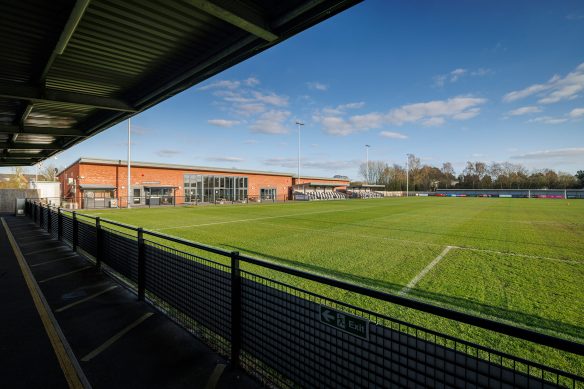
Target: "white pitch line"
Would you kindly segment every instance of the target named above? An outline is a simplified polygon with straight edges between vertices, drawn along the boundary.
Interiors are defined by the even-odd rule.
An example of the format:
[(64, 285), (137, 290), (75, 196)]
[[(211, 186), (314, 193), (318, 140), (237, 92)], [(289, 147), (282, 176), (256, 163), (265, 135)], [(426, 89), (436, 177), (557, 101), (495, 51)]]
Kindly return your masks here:
[(584, 264), (584, 261), (572, 260), (564, 259), (549, 257), (541, 256), (537, 256), (525, 254), (507, 252), (495, 251), (497, 250), (482, 249), (463, 246), (457, 247), (455, 248), (462, 250), (475, 251), (503, 255), (514, 256), (531, 259), (538, 259), (547, 260), (566, 263), (575, 264)]
[(456, 248), (455, 246), (447, 246), (440, 254), (421, 271), (398, 293), (401, 294), (406, 294), (434, 267), (438, 264), (451, 249)]
[[(188, 228), (227, 224), (263, 220), (283, 218), (301, 216), (317, 214), (328, 213), (334, 213), (338, 212), (351, 211), (355, 210), (355, 208), (346, 208), (344, 209), (338, 209), (326, 211), (311, 212), (303, 213), (299, 213), (284, 215), (264, 217), (232, 220), (200, 224), (169, 227), (154, 229), (154, 231), (158, 231), (176, 229)], [(373, 206), (368, 207), (363, 207), (358, 209), (373, 208)]]
[[(285, 228), (298, 230), (313, 231), (320, 233), (327, 234), (350, 236), (354, 238), (361, 238), (377, 240), (394, 241), (396, 242), (407, 243), (420, 246), (443, 246), (440, 244), (429, 242), (418, 241), (380, 236), (357, 234), (351, 232), (333, 231), (322, 229), (302, 227), (278, 224), (278, 228)], [(580, 260), (573, 260), (531, 255), (525, 254), (498, 251), (494, 250), (476, 248), (465, 246), (459, 246), (451, 245), (451, 247), (460, 250), (464, 250), (482, 252), (497, 254), (504, 256), (515, 256), (530, 259), (536, 259), (553, 261), (574, 264), (584, 264), (584, 261)], [(273, 223), (267, 222), (263, 222), (264, 224), (277, 225)]]

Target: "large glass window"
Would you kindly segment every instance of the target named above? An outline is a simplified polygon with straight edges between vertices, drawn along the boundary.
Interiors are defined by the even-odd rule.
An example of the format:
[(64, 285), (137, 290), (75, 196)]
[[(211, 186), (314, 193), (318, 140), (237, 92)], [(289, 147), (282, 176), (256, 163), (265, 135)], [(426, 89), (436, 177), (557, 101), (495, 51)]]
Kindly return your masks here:
[(184, 174), (185, 201), (186, 203), (225, 201), (241, 201), (247, 199), (247, 177), (229, 176), (197, 175), (195, 174)]

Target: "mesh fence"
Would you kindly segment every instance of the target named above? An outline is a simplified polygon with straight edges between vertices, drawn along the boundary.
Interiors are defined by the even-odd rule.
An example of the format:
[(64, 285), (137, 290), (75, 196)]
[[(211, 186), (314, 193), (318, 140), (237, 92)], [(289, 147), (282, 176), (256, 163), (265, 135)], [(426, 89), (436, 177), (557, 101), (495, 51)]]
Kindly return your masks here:
[(78, 244), (80, 248), (93, 257), (97, 257), (97, 238), (96, 236), (97, 230), (95, 226), (84, 222), (79, 221), (78, 224)]
[(229, 267), (219, 263), (146, 240), (145, 249), (145, 285), (147, 297), (190, 330), (197, 333), (223, 354), (227, 354), (230, 349), (229, 341), (231, 328), (231, 285)]
[(64, 213), (62, 213), (62, 236), (64, 241), (70, 245), (73, 245), (73, 220), (70, 214)]
[(483, 347), (330, 299), (247, 272), (242, 272), (242, 364), (264, 382), (283, 387), (387, 387), (433, 388), (462, 387), (468, 388), (489, 387), (505, 388), (518, 387), (527, 388), (578, 387), (571, 375)]
[(59, 230), (58, 212), (53, 209), (50, 210), (51, 216), (51, 237), (54, 239), (58, 239), (58, 233), (59, 235), (58, 228)]
[(136, 237), (128, 234), (105, 227), (102, 227), (102, 242), (103, 251), (102, 262), (123, 277), (123, 279), (133, 285), (137, 285), (138, 279), (138, 245)]
[[(234, 254), (232, 263), (245, 262), (277, 270), (268, 278), (250, 271), (238, 269), (208, 258), (227, 257), (231, 253), (191, 244), (192, 253), (169, 247), (173, 242), (188, 247), (188, 242), (150, 233), (158, 240), (138, 239), (137, 230), (119, 224), (127, 233), (102, 225), (99, 244), (102, 261), (108, 269), (138, 291), (144, 290), (149, 301), (224, 355), (230, 355), (265, 384), (281, 387), (372, 387), (445, 388), (449, 387), (546, 388), (561, 387), (584, 388), (584, 379), (571, 374), (383, 315), (277, 281), (279, 271), (315, 281), (318, 276), (299, 275), (286, 269)], [(84, 220), (76, 222), (78, 246), (90, 255), (97, 256), (98, 239), (96, 226)], [(61, 214), (62, 238), (72, 244), (74, 224), (69, 214)], [(48, 228), (47, 214), (38, 205), (30, 205), (30, 217), (42, 221), (43, 228)], [(52, 237), (58, 234), (57, 213), (51, 214)], [(342, 291), (354, 291), (356, 286), (344, 285)], [(328, 283), (320, 277), (319, 282)]]
[(49, 212), (48, 208), (42, 207), (41, 210), (42, 213), (41, 218), (41, 228), (46, 231), (47, 229), (48, 231), (49, 219)]

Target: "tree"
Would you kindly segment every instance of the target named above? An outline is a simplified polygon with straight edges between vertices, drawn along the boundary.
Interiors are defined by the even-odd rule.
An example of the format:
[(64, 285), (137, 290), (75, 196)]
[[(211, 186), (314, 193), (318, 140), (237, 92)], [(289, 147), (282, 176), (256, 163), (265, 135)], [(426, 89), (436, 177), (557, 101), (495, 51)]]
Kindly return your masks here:
[(440, 182), (441, 187), (448, 188), (450, 187), (452, 183), (455, 179), (455, 172), (453, 167), (451, 163), (450, 162), (446, 162), (442, 164), (441, 174), (442, 172), (442, 178)]
[(578, 170), (575, 176), (580, 182), (580, 184), (584, 189), (584, 170)]
[(39, 174), (42, 180), (45, 181), (49, 181), (53, 182), (58, 181), (57, 176), (57, 174), (58, 170), (54, 164), (50, 163), (46, 165), (41, 165), (40, 169), (39, 170)]
[(416, 190), (417, 175), (418, 175), (420, 167), (420, 158), (418, 158), (413, 154), (408, 154), (408, 164), (409, 176), (411, 181), (413, 185), (412, 186), (413, 190)]

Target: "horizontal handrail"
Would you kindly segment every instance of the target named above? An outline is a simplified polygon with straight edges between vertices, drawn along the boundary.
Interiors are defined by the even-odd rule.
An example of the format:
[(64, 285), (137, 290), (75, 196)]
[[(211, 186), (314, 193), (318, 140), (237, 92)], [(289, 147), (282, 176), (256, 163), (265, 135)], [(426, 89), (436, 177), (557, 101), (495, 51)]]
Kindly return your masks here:
[[(546, 346), (578, 355), (584, 356), (584, 344), (561, 338), (556, 337), (513, 325), (447, 308), (438, 306), (418, 300), (396, 295), (322, 275), (260, 259), (236, 254), (239, 260), (248, 263), (313, 281), (323, 284), (357, 293), (362, 295), (413, 309), (470, 325)], [(142, 230), (144, 234), (167, 240), (176, 243), (228, 257), (233, 256), (233, 252), (175, 237), (161, 233), (148, 230)], [(139, 228), (110, 220), (100, 218), (100, 221), (138, 232)], [(81, 216), (88, 216), (84, 214), (76, 213)]]

